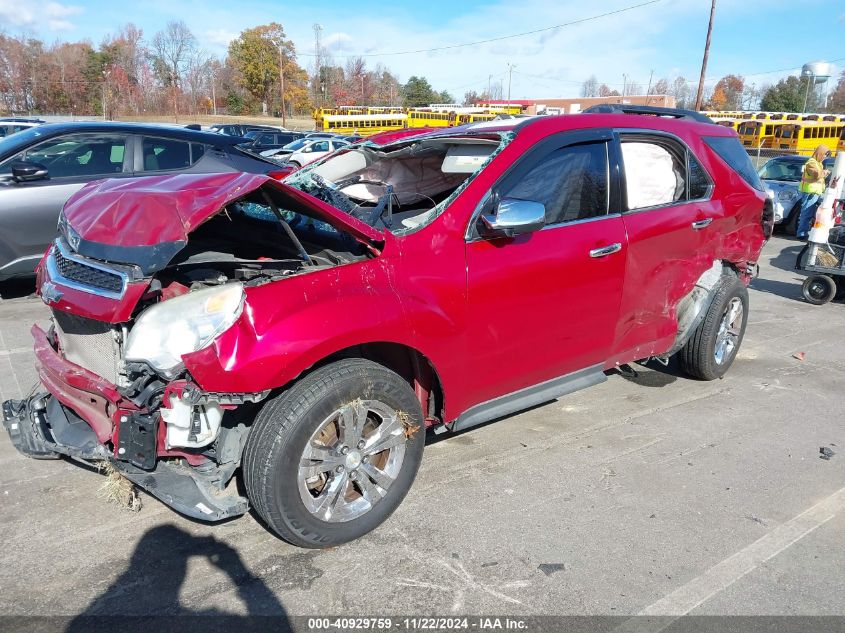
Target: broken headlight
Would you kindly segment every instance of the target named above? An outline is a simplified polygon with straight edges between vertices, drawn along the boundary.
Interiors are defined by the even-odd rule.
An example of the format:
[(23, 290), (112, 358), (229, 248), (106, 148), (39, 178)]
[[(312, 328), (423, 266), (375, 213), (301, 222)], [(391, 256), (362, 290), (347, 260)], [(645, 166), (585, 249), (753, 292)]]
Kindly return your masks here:
[(170, 299), (149, 308), (140, 315), (128, 336), (125, 352), (126, 361), (144, 361), (169, 378), (178, 373), (182, 366), (181, 356), (204, 348), (236, 321), (242, 312), (245, 294), (241, 283), (232, 283), (225, 286), (201, 290)]

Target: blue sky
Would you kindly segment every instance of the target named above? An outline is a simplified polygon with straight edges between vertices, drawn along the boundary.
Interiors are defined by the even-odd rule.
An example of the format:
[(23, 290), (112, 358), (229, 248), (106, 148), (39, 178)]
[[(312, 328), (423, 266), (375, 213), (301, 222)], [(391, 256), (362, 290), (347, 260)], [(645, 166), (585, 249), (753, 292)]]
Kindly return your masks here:
[[(224, 56), (227, 42), (245, 28), (273, 21), (281, 22), (297, 46), (300, 64), (309, 68), (314, 47), (313, 24), (321, 24), (323, 43), (339, 64), (347, 55), (366, 52), (369, 67), (382, 63), (405, 80), (413, 74), (426, 76), (436, 88), (448, 90), (458, 98), (468, 89), (484, 90), (491, 74), (507, 88), (507, 63), (514, 64), (512, 98), (577, 96), (582, 81), (590, 75), (620, 90), (624, 75), (645, 87), (653, 70), (655, 78), (681, 75), (693, 82), (698, 78), (710, 0), (663, 0), (621, 13), (571, 26), (501, 41), (436, 52), (381, 56), (386, 53), (466, 43), (549, 27), (628, 7), (648, 0), (608, 0), (590, 3), (579, 0), (443, 0), (376, 2), (330, 0), (318, 3), (252, 0), (229, 2), (189, 0), (151, 0), (125, 3), (113, 0), (57, 0), (37, 5), (14, 0), (0, 0), (0, 28), (9, 34), (30, 33), (47, 41), (88, 39), (97, 44), (127, 21), (137, 24), (148, 40), (171, 19), (183, 19), (192, 30), (203, 48), (215, 55)], [(845, 4), (840, 0), (718, 0), (708, 75), (711, 84), (725, 73), (738, 73), (759, 86), (776, 80), (807, 61), (838, 59), (837, 68), (845, 67)]]

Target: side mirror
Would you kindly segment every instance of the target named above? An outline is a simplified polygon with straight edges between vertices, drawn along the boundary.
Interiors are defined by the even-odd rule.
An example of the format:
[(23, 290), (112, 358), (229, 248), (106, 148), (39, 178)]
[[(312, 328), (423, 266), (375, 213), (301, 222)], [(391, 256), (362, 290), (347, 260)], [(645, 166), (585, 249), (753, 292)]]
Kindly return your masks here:
[(545, 224), (545, 208), (542, 203), (526, 200), (504, 198), (498, 204), (494, 213), (481, 215), (480, 233), (486, 237), (511, 237), (540, 230)]
[(29, 182), (49, 179), (49, 174), (47, 168), (43, 165), (38, 163), (20, 162), (16, 162), (11, 164), (12, 174), (12, 179), (17, 182)]
[(309, 153), (313, 151), (312, 147), (308, 146), (309, 147), (305, 147), (302, 151), (304, 153)]

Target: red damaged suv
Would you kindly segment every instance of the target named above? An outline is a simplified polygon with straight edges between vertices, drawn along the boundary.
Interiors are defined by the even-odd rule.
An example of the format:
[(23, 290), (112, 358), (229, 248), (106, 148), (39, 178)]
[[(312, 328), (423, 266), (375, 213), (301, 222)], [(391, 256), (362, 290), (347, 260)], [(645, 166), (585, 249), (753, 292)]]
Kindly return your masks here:
[(627, 362), (678, 355), (682, 370), (703, 380), (721, 377), (735, 359), (748, 319), (747, 285), (772, 224), (771, 206), (736, 134), (695, 113), (676, 110), (607, 107), (596, 113), (487, 122), (357, 144), (295, 173), (281, 183), (253, 174), (178, 175), (92, 182), (65, 204), (58, 237), (38, 267), (38, 292), (53, 311), (49, 331), (33, 327), (37, 368), (44, 391), (24, 401), (4, 402), (4, 422), (17, 449), (32, 457), (106, 460), (139, 486), (185, 515), (213, 522), (247, 512), (250, 505), (279, 536), (302, 547), (327, 547), (359, 537), (384, 522), (406, 495), (420, 465), (427, 431), (459, 431), (606, 380), (606, 372)]

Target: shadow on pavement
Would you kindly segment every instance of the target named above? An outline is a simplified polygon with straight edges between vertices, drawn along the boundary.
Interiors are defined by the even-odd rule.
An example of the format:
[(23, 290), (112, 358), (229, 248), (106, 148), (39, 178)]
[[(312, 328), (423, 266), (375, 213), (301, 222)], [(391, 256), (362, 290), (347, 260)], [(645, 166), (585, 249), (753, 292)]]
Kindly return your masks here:
[(805, 243), (797, 240), (790, 242), (788, 246), (784, 247), (775, 257), (770, 258), (769, 263), (770, 266), (789, 272), (796, 272), (795, 265), (797, 257), (800, 252), (804, 247)]
[[(169, 523), (148, 530), (138, 542), (127, 568), (101, 595), (94, 599), (86, 610), (68, 623), (65, 633), (90, 633), (120, 631), (192, 632), (196, 630), (209, 631), (271, 631), (283, 633), (291, 630), (286, 610), (260, 577), (255, 576), (245, 565), (236, 549), (212, 537), (197, 537)], [(235, 587), (248, 615), (238, 616), (217, 608), (194, 608), (180, 600), (180, 591), (187, 576), (188, 561), (193, 557), (204, 558), (227, 576)], [(208, 596), (213, 597), (222, 588), (209, 590)]]
[(26, 279), (12, 279), (0, 282), (0, 299), (5, 300), (23, 298), (34, 295), (35, 291), (35, 287), (34, 278)]
[(803, 278), (797, 277), (793, 281), (789, 282), (759, 278), (754, 279), (750, 284), (750, 288), (762, 292), (805, 303), (802, 293)]

